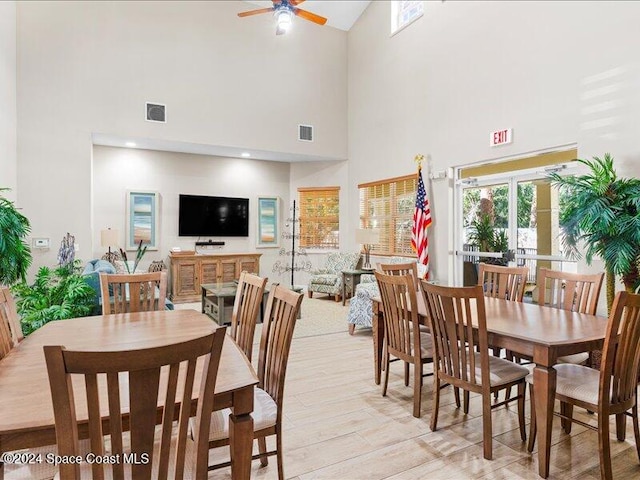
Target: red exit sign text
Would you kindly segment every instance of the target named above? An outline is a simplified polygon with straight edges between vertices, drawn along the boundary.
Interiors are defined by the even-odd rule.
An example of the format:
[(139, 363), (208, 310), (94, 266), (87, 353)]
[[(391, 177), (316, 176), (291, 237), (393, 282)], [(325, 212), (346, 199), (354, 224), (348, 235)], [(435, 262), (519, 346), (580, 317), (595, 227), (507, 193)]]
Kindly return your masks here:
[(508, 129), (504, 129), (496, 131), (490, 132), (490, 146), (492, 147), (500, 145), (508, 144), (512, 142), (512, 137), (513, 129), (509, 128)]

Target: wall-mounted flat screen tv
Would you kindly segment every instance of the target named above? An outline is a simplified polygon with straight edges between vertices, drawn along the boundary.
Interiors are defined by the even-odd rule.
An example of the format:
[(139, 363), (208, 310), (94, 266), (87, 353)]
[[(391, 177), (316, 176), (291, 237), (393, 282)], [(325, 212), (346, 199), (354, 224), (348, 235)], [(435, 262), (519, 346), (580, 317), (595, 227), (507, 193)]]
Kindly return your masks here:
[(249, 199), (244, 198), (220, 197), (179, 194), (179, 236), (205, 236), (228, 237), (248, 237), (249, 225)]

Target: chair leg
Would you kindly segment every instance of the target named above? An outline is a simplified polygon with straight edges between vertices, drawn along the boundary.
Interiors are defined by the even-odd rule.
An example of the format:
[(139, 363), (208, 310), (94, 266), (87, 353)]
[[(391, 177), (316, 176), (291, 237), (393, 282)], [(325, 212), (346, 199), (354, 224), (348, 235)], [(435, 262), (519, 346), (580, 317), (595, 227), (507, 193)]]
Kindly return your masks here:
[(524, 412), (525, 408), (526, 390), (526, 383), (524, 382), (519, 383), (517, 388), (518, 392), (518, 416), (520, 432), (522, 441), (526, 441), (525, 421)]
[(459, 409), (461, 405), (460, 398), (459, 388), (458, 387), (454, 387), (454, 397), (457, 409), (458, 407)]
[[(493, 352), (493, 356), (498, 357), (500, 357), (500, 347), (492, 347)], [(497, 400), (499, 395), (499, 391), (497, 389), (494, 393), (494, 399)]]
[(308, 298), (312, 298), (313, 294), (314, 293), (310, 290), (308, 290)]
[(260, 456), (260, 463), (262, 467), (264, 467), (268, 465), (268, 457), (266, 454), (267, 451), (266, 446), (266, 438), (264, 437), (260, 437), (257, 439), (258, 443)]
[(278, 480), (285, 480), (283, 469), (283, 452), (281, 436), (279, 432), (276, 435), (276, 448), (277, 450), (276, 454), (278, 474)]
[(560, 408), (561, 414), (568, 418), (561, 418), (561, 424), (563, 431), (567, 434), (571, 434), (572, 424), (571, 420), (573, 412), (573, 405), (566, 402), (560, 402)]
[(468, 414), (469, 413), (470, 393), (468, 390), (464, 390), (463, 393), (463, 410), (464, 414)]
[[(440, 381), (436, 372), (434, 375), (434, 395), (432, 408), (432, 412), (430, 426), (431, 431), (436, 431), (437, 427), (438, 413), (439, 408), (440, 392)], [(457, 389), (454, 390), (457, 392)]]
[[(422, 380), (422, 363), (418, 364), (414, 364), (414, 399), (413, 416), (420, 419), (421, 413), (421, 402)], [(420, 362), (420, 359), (417, 360)]]
[(404, 378), (405, 386), (408, 386), (409, 384), (409, 374), (410, 376), (409, 367), (409, 363), (407, 362), (403, 362), (404, 364)]
[(488, 460), (492, 460), (492, 434), (491, 401), (490, 394), (488, 395), (482, 395), (483, 413), (483, 446), (484, 458)]
[(350, 323), (348, 329), (348, 331), (350, 335), (354, 335), (356, 325)]
[(390, 361), (388, 352), (386, 352), (385, 357), (384, 366), (385, 364), (385, 373), (382, 390), (382, 396), (386, 396), (387, 392), (388, 383), (389, 375), (389, 367)]
[(624, 441), (626, 437), (626, 415), (624, 413), (616, 415), (616, 429), (617, 439), (620, 441)]
[(529, 439), (527, 447), (528, 452), (532, 453), (535, 445), (535, 441), (537, 432), (535, 408), (534, 395), (534, 389), (532, 383), (530, 386), (530, 415), (531, 413), (530, 424)]
[[(505, 391), (505, 400), (507, 400), (511, 398), (511, 387), (508, 387)], [(508, 407), (509, 404), (505, 405)], [(497, 391), (496, 393), (498, 393)], [(496, 397), (497, 399), (497, 396)]]
[(605, 415), (598, 415), (598, 432), (599, 448), (600, 464), (601, 478), (604, 480), (613, 480), (611, 464), (611, 457), (609, 431), (609, 418)]
[(640, 429), (638, 423), (638, 415), (637, 396), (636, 392), (636, 401), (632, 409), (632, 421), (633, 423), (635, 440), (637, 453), (640, 462)]

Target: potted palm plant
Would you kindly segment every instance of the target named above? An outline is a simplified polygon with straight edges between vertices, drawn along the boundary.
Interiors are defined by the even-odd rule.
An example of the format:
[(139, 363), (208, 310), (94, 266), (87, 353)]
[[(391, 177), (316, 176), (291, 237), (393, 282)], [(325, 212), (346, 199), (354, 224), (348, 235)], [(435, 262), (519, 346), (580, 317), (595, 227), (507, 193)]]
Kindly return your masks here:
[[(471, 223), (468, 237), (470, 244), (478, 247), (480, 251), (500, 253), (508, 252), (508, 237), (506, 231), (495, 228), (493, 220), (490, 215), (486, 213), (482, 213), (475, 219)], [(503, 258), (497, 258), (481, 257), (479, 261), (499, 265), (507, 265), (507, 260)]]
[[(31, 253), (29, 246), (25, 240), (30, 231), (30, 224), (28, 219), (18, 211), (14, 203), (1, 195), (0, 196), (0, 284), (10, 285), (19, 280), (25, 281), (27, 272), (32, 260)], [(8, 190), (5, 188), (0, 188), (0, 192)]]
[(615, 278), (620, 275), (626, 290), (633, 291), (640, 285), (640, 273), (638, 268), (640, 264), (640, 179), (618, 177), (613, 165), (613, 159), (610, 154), (605, 154), (603, 158), (595, 157), (591, 160), (576, 160), (589, 168), (589, 172), (584, 175), (561, 176), (555, 173), (549, 175), (554, 186), (562, 189), (563, 197), (567, 200), (561, 206), (560, 221), (563, 248), (568, 257), (577, 259), (581, 257), (580, 247), (584, 244), (586, 261), (590, 264), (594, 256), (599, 256), (605, 262), (607, 305), (609, 311), (615, 295)]

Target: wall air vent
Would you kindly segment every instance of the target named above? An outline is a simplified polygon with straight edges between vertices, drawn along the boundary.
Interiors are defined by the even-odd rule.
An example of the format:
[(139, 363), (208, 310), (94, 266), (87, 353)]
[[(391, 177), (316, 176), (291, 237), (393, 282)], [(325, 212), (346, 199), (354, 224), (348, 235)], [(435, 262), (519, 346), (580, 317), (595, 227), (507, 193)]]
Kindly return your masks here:
[(298, 140), (301, 141), (305, 141), (312, 142), (313, 140), (313, 126), (309, 125), (298, 125)]
[(166, 123), (166, 105), (162, 104), (146, 102), (146, 120), (152, 122)]

